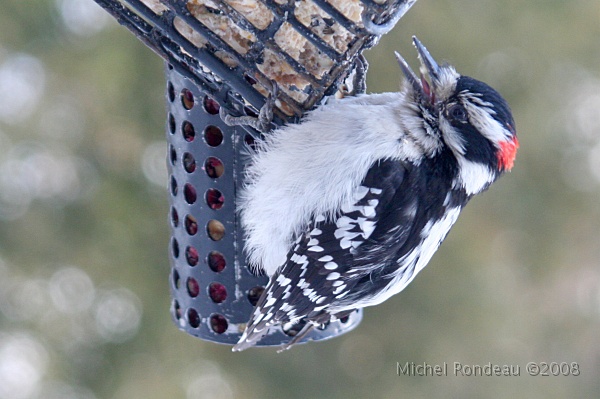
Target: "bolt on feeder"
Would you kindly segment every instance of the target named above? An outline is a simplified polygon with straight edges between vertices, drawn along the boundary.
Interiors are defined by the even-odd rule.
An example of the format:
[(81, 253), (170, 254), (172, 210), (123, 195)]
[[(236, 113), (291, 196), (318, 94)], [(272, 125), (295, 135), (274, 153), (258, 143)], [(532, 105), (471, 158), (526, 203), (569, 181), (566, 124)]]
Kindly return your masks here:
[[(249, 127), (227, 126), (219, 116), (220, 107), (233, 116), (256, 115), (266, 100), (271, 84), (277, 84), (279, 93), (273, 118), (276, 124), (297, 122), (304, 112), (317, 106), (324, 97), (334, 94), (352, 71), (356, 58), (363, 50), (376, 44), (380, 36), (390, 30), (417, 0), (94, 0), (166, 61), (167, 135), (170, 209), (168, 218), (172, 234), (170, 242), (172, 317), (179, 328), (194, 336), (218, 343), (233, 344), (237, 342), (268, 280), (267, 276), (255, 276), (247, 266), (243, 250), (243, 232), (238, 222), (235, 207), (236, 190), (243, 184), (246, 154), (261, 134)], [(346, 318), (310, 332), (302, 341), (327, 339), (351, 330), (361, 321), (363, 311), (356, 311)], [(258, 345), (280, 345), (289, 341), (296, 332), (273, 327)]]

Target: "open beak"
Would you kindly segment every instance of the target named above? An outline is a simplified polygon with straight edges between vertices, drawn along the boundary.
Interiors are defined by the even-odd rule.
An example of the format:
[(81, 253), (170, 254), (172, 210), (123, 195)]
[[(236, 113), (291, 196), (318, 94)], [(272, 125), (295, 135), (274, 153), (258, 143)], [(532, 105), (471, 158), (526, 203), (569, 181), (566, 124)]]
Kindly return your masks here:
[[(436, 61), (435, 61), (426, 48), (417, 38), (413, 36), (413, 43), (418, 52), (419, 60), (421, 64), (420, 69), (420, 77), (419, 79), (404, 59), (396, 52), (395, 54), (401, 69), (408, 82), (413, 88), (415, 92), (419, 94), (423, 100), (429, 101), (431, 105), (435, 105), (435, 92), (438, 85), (439, 87), (440, 68)], [(431, 83), (428, 82), (427, 77)]]

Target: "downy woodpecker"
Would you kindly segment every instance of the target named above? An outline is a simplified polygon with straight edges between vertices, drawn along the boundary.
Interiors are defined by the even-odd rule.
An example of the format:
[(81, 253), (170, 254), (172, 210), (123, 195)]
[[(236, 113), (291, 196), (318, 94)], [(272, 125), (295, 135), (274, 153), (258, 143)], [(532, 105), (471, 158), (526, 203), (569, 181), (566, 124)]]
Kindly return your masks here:
[(332, 101), (308, 113), (301, 123), (284, 126), (265, 136), (246, 171), (246, 184), (239, 196), (240, 218), (246, 233), (246, 251), (252, 265), (270, 276), (270, 280), (256, 306), (243, 335), (233, 350), (239, 351), (255, 345), (271, 326), (302, 324), (302, 329), (284, 348), (291, 346), (312, 328), (345, 317), (357, 309), (378, 304), (403, 290), (426, 265), (471, 197), (484, 191), (501, 175), (512, 168), (518, 145), (514, 122), (508, 103), (487, 84), (460, 74), (449, 64), (439, 66), (419, 40), (413, 37), (421, 65), (419, 78), (400, 55), (395, 54), (406, 80), (400, 92), (363, 95)]

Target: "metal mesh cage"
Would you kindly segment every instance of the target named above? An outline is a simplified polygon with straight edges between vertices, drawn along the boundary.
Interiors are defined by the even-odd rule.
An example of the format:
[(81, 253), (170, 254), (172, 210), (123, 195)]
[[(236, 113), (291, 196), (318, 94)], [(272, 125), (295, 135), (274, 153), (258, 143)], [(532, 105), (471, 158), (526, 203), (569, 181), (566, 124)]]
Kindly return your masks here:
[(275, 81), (279, 88), (278, 116), (285, 121), (301, 116), (306, 110), (313, 108), (326, 95), (333, 94), (350, 69), (356, 56), (376, 43), (381, 34), (389, 30), (416, 0), (146, 0), (94, 0), (167, 61), (180, 73), (201, 87), (223, 99), (229, 90), (241, 96), (231, 103), (241, 115), (244, 104), (253, 106), (256, 111), (261, 107), (267, 94), (268, 81)]
[[(231, 115), (255, 115), (262, 106), (269, 92), (266, 88), (274, 84), (279, 87), (274, 119), (275, 123), (294, 123), (307, 110), (315, 107), (324, 96), (332, 95), (351, 70), (355, 59), (363, 50), (375, 44), (380, 36), (392, 27), (416, 0), (121, 0), (94, 0), (105, 9), (166, 61), (168, 118), (167, 127), (171, 238), (171, 283), (173, 319), (180, 328), (195, 336), (212, 341), (230, 344), (236, 343), (268, 278), (253, 275), (247, 267), (243, 253), (243, 233), (237, 222), (235, 207), (236, 188), (242, 185), (245, 155), (259, 133), (247, 127), (229, 127), (218, 117), (221, 106)], [(347, 318), (312, 331), (302, 341), (330, 338), (353, 328), (360, 322), (363, 313), (355, 312)], [(277, 345), (288, 341), (295, 332), (272, 328), (259, 345)]]

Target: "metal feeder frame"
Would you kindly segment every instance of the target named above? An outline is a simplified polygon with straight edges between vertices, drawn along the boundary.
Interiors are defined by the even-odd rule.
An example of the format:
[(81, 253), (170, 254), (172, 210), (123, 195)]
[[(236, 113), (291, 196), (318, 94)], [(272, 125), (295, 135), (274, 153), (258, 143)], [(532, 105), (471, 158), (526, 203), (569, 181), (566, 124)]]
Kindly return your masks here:
[[(237, 342), (268, 277), (254, 275), (247, 266), (243, 250), (243, 234), (235, 210), (235, 191), (243, 182), (244, 167), (254, 140), (260, 139), (260, 133), (249, 127), (228, 127), (219, 116), (221, 106), (231, 115), (256, 115), (265, 102), (269, 83), (279, 85), (278, 101), (273, 122), (278, 125), (297, 122), (306, 111), (315, 107), (326, 97), (336, 93), (339, 86), (351, 73), (357, 56), (377, 43), (381, 35), (389, 31), (417, 0), (350, 0), (362, 8), (361, 21), (352, 21), (337, 8), (333, 0), (254, 0), (272, 14), (270, 23), (261, 29), (252, 24), (244, 13), (234, 8), (234, 1), (220, 0), (194, 1), (206, 4), (208, 10), (228, 19), (236, 27), (250, 33), (255, 40), (248, 43), (247, 51), (236, 51), (222, 34), (216, 33), (194, 16), (186, 0), (94, 0), (156, 53), (165, 60), (167, 115), (168, 164), (170, 201), (169, 221), (172, 234), (170, 243), (172, 318), (179, 328), (194, 336), (217, 343), (232, 344)], [(316, 54), (332, 60), (331, 69), (319, 74), (282, 49), (274, 38), (285, 23), (307, 41)], [(307, 26), (297, 19), (296, 10), (308, 1), (321, 10), (314, 17), (351, 34), (343, 52), (328, 44), (311, 23)], [(265, 51), (270, 51), (308, 85), (301, 90), (292, 84), (285, 86), (261, 67), (265, 60)], [(362, 318), (362, 311), (356, 311), (347, 318), (312, 330), (301, 342), (331, 338), (356, 328)], [(257, 346), (280, 345), (289, 341), (295, 332), (273, 327)], [(182, 34), (182, 25), (191, 30), (187, 34), (199, 34), (203, 41), (192, 43), (192, 37)]]

